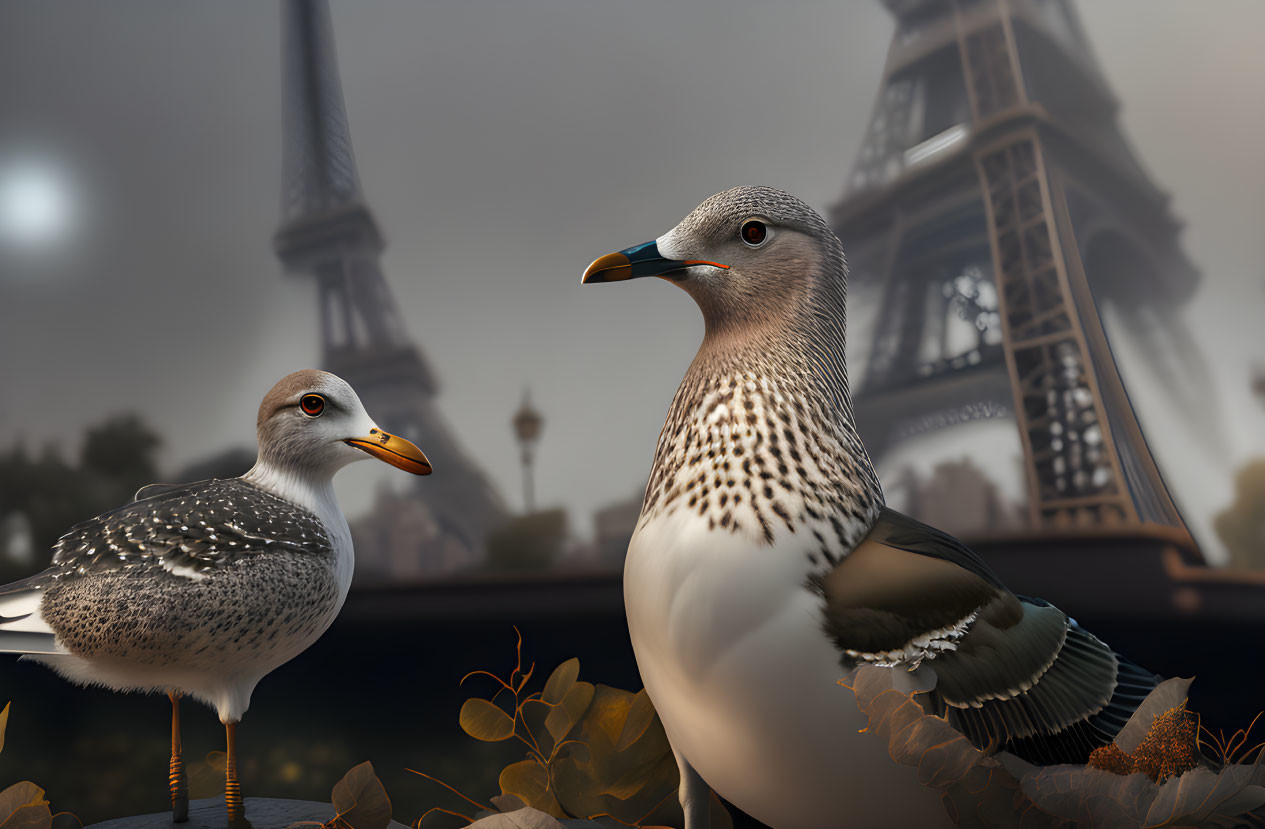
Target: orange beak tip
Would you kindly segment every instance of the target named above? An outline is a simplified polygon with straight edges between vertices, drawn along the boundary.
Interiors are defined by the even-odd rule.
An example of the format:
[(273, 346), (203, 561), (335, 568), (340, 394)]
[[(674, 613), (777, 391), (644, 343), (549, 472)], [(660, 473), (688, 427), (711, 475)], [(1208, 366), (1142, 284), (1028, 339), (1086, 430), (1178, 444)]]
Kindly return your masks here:
[(430, 475), (434, 469), (429, 460), (417, 446), (405, 439), (381, 431), (369, 438), (355, 438), (345, 440), (347, 444), (363, 451), (376, 458), (403, 470), (419, 476)]
[(622, 253), (611, 253), (600, 257), (592, 262), (585, 271), (582, 278), (582, 284), (605, 282), (622, 281), (632, 277), (632, 268), (631, 263), (627, 256)]

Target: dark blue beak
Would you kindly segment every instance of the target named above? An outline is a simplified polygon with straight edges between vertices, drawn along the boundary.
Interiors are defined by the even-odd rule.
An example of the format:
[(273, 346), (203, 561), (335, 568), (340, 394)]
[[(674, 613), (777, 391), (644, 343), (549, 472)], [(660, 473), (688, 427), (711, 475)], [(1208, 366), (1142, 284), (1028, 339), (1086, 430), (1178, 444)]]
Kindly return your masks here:
[(726, 269), (727, 265), (701, 260), (676, 260), (663, 257), (658, 250), (657, 243), (653, 241), (600, 257), (587, 268), (582, 278), (582, 284), (621, 281), (638, 277), (659, 276), (670, 278), (669, 274), (696, 265), (705, 265)]

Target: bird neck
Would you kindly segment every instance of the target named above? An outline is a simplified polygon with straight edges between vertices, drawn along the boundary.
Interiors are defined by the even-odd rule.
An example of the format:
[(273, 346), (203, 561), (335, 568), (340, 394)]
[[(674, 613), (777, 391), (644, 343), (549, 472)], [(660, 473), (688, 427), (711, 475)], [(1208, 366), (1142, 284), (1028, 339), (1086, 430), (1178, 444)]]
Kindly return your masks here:
[(334, 569), (339, 592), (336, 613), (341, 607), (351, 583), (354, 570), (354, 552), (351, 531), (338, 503), (333, 485), (333, 471), (304, 466), (288, 465), (274, 461), (261, 454), (255, 465), (241, 478), (255, 486), (309, 511), (319, 519), (329, 533), (335, 558)]
[(332, 482), (332, 475), (317, 469), (280, 464), (261, 456), (253, 467), (241, 478), (255, 486), (309, 511), (326, 523), (331, 531), (339, 531), (346, 523), (338, 504)]
[(883, 503), (882, 491), (856, 429), (848, 390), (844, 350), (842, 288), (838, 297), (826, 295), (800, 303), (777, 319), (750, 325), (742, 331), (712, 324), (674, 399), (660, 439), (642, 510), (642, 521), (674, 508), (693, 510), (714, 530), (746, 533), (771, 545), (778, 534), (804, 532), (821, 541), (823, 558), (846, 554), (872, 525)]

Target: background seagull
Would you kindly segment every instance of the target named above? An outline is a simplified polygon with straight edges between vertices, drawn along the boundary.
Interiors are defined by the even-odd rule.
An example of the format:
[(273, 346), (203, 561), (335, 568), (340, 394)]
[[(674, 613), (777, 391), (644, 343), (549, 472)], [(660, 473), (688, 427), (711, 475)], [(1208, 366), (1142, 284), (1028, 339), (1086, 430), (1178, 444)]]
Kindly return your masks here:
[(240, 478), (141, 489), (134, 502), (75, 526), (56, 543), (52, 566), (40, 574), (0, 588), (0, 651), (28, 654), (75, 683), (100, 685), (119, 691), (168, 692), (173, 706), (171, 780), (174, 821), (187, 820), (187, 794), (181, 757), (178, 699), (185, 693), (215, 708), (227, 731), (226, 802), (230, 825), (247, 825), (236, 770), (235, 731), (259, 679), (309, 647), (331, 625), (345, 599), (353, 573), (352, 539), (331, 485), (334, 473), (347, 464), (371, 455), (420, 476), (431, 473), (431, 465), (416, 445), (378, 429), (347, 382), (329, 373), (306, 369), (283, 377), (264, 398), (257, 417), (259, 453), (256, 465)]
[(624, 590), (631, 638), (644, 684), (664, 724), (681, 770), (681, 800), (689, 829), (706, 825), (707, 784), (744, 811), (778, 829), (832, 825), (922, 827), (949, 823), (935, 792), (918, 784), (913, 769), (892, 762), (884, 740), (858, 733), (866, 722), (836, 681), (861, 663), (889, 667), (910, 690), (936, 684), (930, 702), (983, 750), (1007, 749), (1034, 763), (1084, 762), (1093, 748), (1109, 742), (1160, 678), (1124, 660), (1051, 604), (1010, 594), (979, 557), (952, 537), (886, 508), (879, 483), (855, 427), (844, 360), (846, 267), (841, 244), (822, 219), (802, 201), (775, 189), (745, 186), (714, 195), (658, 240), (596, 259), (583, 276), (586, 284), (661, 275), (694, 297), (705, 317), (705, 338), (670, 407), (626, 560)]

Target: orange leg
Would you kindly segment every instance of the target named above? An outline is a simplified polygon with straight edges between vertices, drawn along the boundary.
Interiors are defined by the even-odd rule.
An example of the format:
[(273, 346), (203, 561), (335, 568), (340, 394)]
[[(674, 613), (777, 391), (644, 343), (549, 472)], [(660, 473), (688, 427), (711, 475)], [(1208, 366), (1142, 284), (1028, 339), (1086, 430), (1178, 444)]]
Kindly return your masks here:
[(237, 777), (236, 732), (236, 723), (226, 723), (227, 753), (225, 799), (228, 819), (228, 825), (230, 829), (249, 829), (250, 824), (245, 817), (244, 799), (242, 798), (240, 784)]
[(171, 755), (169, 769), (169, 784), (172, 807), (172, 819), (174, 823), (183, 823), (188, 821), (188, 790), (182, 757), (182, 746), (180, 724), (179, 702), (181, 695), (178, 691), (170, 690), (168, 694), (172, 707), (171, 738)]

